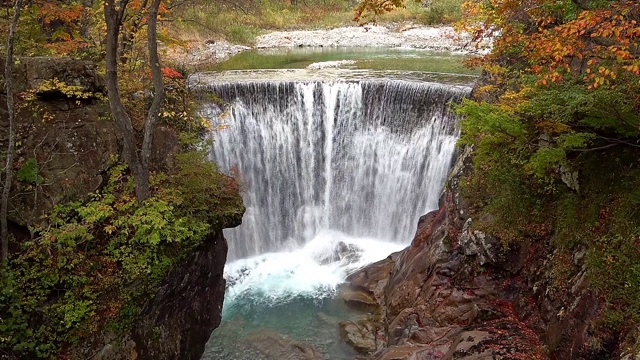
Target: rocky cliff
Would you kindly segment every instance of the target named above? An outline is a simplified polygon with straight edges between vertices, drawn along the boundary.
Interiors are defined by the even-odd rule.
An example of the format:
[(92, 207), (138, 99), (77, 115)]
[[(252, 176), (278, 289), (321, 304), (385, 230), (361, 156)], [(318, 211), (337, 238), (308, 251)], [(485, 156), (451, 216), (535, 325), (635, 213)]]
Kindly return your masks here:
[[(20, 253), (20, 242), (30, 237), (27, 227), (46, 223), (42, 216), (50, 212), (54, 206), (83, 199), (89, 194), (103, 187), (108, 179), (107, 170), (121, 149), (115, 126), (111, 120), (104, 98), (103, 81), (93, 63), (70, 59), (28, 58), (16, 65), (15, 79), (18, 95), (17, 161), (14, 165), (18, 175), (10, 199), (10, 226), (16, 241), (11, 242), (10, 254)], [(62, 353), (71, 358), (117, 359), (199, 359), (211, 332), (219, 325), (225, 285), (222, 275), (227, 253), (227, 243), (220, 228), (212, 228), (211, 232), (200, 246), (173, 267), (152, 291), (152, 295), (143, 305), (128, 335), (103, 329), (103, 323), (96, 325), (98, 332), (86, 336), (81, 345), (71, 349), (64, 349)], [(179, 146), (177, 134), (170, 127), (160, 126), (154, 131), (153, 166), (156, 170), (170, 168), (173, 154)], [(6, 113), (0, 117), (0, 147), (6, 147)], [(241, 214), (216, 225), (232, 228), (241, 222)], [(7, 352), (0, 350), (0, 357)], [(6, 103), (3, 93), (1, 102)]]
[(210, 235), (199, 249), (172, 270), (157, 288), (153, 297), (146, 303), (132, 328), (132, 332), (123, 336), (108, 332), (99, 333), (89, 342), (75, 349), (71, 357), (77, 359), (114, 360), (137, 359), (200, 359), (212, 331), (220, 325), (225, 288), (225, 281), (223, 277), (223, 271), (227, 253), (227, 243), (220, 231)]
[[(569, 257), (553, 248), (548, 239), (526, 240), (507, 246), (489, 234), (473, 229), (470, 204), (461, 194), (461, 181), (471, 168), (471, 151), (467, 148), (455, 165), (441, 198), (439, 209), (427, 214), (420, 219), (415, 236), (410, 246), (349, 276), (341, 294), (347, 303), (367, 309), (369, 314), (358, 322), (341, 322), (341, 334), (347, 342), (371, 359), (599, 359), (621, 353), (629, 359), (639, 358), (632, 350), (635, 337), (629, 335), (626, 346), (620, 346), (616, 335), (594, 334), (593, 321), (602, 305), (598, 296), (591, 291), (585, 278), (584, 253), (578, 252)], [(567, 284), (558, 284), (555, 278), (558, 271), (568, 271), (573, 275)]]

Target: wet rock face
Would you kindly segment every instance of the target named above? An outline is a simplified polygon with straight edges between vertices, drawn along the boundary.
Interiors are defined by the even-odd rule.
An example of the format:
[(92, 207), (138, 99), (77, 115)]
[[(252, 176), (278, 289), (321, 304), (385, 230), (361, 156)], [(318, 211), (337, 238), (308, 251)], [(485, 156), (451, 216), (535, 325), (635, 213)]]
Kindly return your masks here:
[(364, 353), (374, 352), (377, 348), (375, 335), (376, 331), (376, 325), (370, 321), (363, 320), (356, 323), (349, 321), (344, 321), (339, 324), (341, 338), (348, 344), (358, 351)]
[[(573, 288), (554, 298), (549, 297), (551, 285), (545, 278), (551, 272), (544, 261), (549, 251), (546, 246), (525, 241), (508, 248), (489, 234), (473, 229), (466, 201), (458, 189), (462, 175), (469, 170), (470, 160), (468, 149), (456, 164), (440, 202), (440, 208), (422, 217), (411, 245), (404, 250), (380, 262), (370, 265), (348, 277), (348, 288), (351, 292), (346, 300), (357, 298), (374, 299), (377, 303), (370, 317), (376, 324), (367, 326), (382, 329), (375, 334), (375, 340), (385, 338), (384, 346), (366, 347), (355, 343), (373, 359), (580, 359), (580, 350), (570, 353), (570, 349), (580, 349), (589, 320), (595, 313), (598, 302), (589, 292), (583, 277), (576, 275)], [(362, 325), (350, 331), (343, 326), (348, 335), (344, 341), (353, 345), (362, 332)], [(361, 340), (370, 345), (371, 337)], [(569, 259), (570, 266), (579, 266)], [(362, 296), (356, 296), (352, 292), (360, 292)]]

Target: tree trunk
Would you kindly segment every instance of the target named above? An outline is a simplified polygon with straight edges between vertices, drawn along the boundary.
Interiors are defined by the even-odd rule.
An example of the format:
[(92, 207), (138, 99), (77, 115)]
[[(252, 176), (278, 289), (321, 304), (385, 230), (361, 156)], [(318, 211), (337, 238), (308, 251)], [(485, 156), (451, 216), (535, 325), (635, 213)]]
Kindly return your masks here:
[(17, 25), (19, 19), (22, 0), (15, 0), (14, 7), (14, 13), (10, 25), (6, 51), (5, 68), (5, 83), (7, 102), (7, 108), (9, 124), (9, 131), (8, 146), (6, 158), (5, 177), (4, 185), (0, 205), (0, 231), (1, 253), (1, 261), (3, 269), (7, 266), (8, 258), (8, 223), (7, 219), (8, 211), (8, 201), (12, 183), (13, 175), (13, 164), (15, 153), (15, 136), (16, 138), (15, 123), (14, 90), (13, 85), (13, 57), (15, 36)]
[(134, 131), (131, 120), (121, 100), (118, 83), (118, 51), (119, 35), (122, 24), (123, 15), (128, 2), (127, 0), (122, 0), (118, 1), (104, 1), (104, 14), (107, 27), (106, 54), (106, 75), (105, 77), (109, 103), (112, 117), (123, 139), (123, 156), (125, 161), (128, 165), (136, 183), (136, 196), (139, 204), (149, 197), (148, 171), (145, 177), (139, 154), (138, 154)]
[(93, 0), (82, 0), (82, 6), (83, 6), (81, 22), (81, 28), (80, 32), (83, 39), (88, 40), (90, 36), (90, 32), (89, 31), (91, 23), (91, 16), (93, 4)]
[(144, 129), (144, 135), (141, 154), (143, 170), (148, 176), (152, 141), (153, 134), (153, 130), (157, 121), (159, 111), (164, 99), (165, 92), (162, 73), (157, 48), (157, 25), (158, 9), (162, 0), (153, 0), (150, 6), (148, 14), (148, 24), (147, 35), (149, 60), (154, 88), (154, 97), (151, 105), (148, 111)]
[(140, 152), (137, 147), (134, 130), (129, 116), (121, 100), (118, 84), (118, 73), (119, 39), (124, 13), (128, 0), (106, 1), (104, 5), (105, 20), (107, 27), (106, 56), (106, 84), (111, 113), (123, 139), (123, 156), (129, 167), (136, 183), (136, 196), (139, 204), (150, 197), (149, 168), (153, 130), (157, 121), (158, 113), (164, 98), (164, 86), (157, 48), (157, 24), (158, 10), (162, 0), (153, 0), (148, 10), (148, 42), (149, 60), (151, 69), (155, 95), (145, 121), (143, 142)]

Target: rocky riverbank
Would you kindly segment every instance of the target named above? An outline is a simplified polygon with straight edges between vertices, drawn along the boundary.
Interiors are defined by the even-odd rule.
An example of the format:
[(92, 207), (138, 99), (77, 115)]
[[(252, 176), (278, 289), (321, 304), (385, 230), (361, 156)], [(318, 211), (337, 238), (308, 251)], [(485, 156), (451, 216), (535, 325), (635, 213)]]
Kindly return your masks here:
[(454, 32), (453, 28), (449, 26), (432, 27), (412, 24), (399, 27), (393, 23), (386, 25), (375, 25), (343, 27), (331, 29), (315, 30), (277, 31), (257, 36), (254, 47), (232, 44), (224, 40), (211, 40), (197, 44), (189, 50), (171, 51), (168, 55), (172, 61), (185, 67), (201, 67), (223, 61), (243, 51), (254, 49), (264, 49), (306, 47), (373, 47), (419, 49), (470, 54), (475, 53), (483, 54), (489, 52), (492, 42), (486, 41), (476, 45), (468, 34)]
[(490, 43), (484, 43), (478, 48), (473, 45), (470, 37), (466, 34), (455, 32), (453, 28), (448, 26), (434, 27), (415, 25), (406, 26), (399, 28), (381, 25), (373, 26), (367, 26), (358, 27), (344, 27), (326, 30), (272, 32), (257, 37), (255, 43), (257, 49), (287, 47), (380, 47), (422, 49), (435, 51), (458, 52), (467, 53), (486, 52), (490, 47)]
[(469, 203), (460, 192), (460, 180), (471, 170), (472, 156), (468, 148), (453, 169), (441, 198), (439, 209), (427, 214), (420, 219), (415, 237), (409, 247), (350, 275), (340, 294), (347, 303), (368, 312), (360, 321), (344, 321), (339, 326), (344, 341), (371, 359), (383, 360), (400, 359), (408, 360), (423, 359), (564, 359), (640, 359), (637, 330), (611, 337), (596, 328), (603, 303), (585, 278), (584, 252), (578, 252), (564, 264), (575, 273), (566, 286), (560, 287), (554, 280), (559, 253), (549, 241), (525, 241), (506, 246), (490, 234), (473, 229)]

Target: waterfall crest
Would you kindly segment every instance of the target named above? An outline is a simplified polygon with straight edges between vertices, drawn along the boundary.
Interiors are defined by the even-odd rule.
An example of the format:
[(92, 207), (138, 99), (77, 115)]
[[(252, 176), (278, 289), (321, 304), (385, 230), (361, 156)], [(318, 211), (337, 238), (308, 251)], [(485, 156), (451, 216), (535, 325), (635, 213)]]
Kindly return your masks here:
[(218, 95), (227, 105), (219, 105), (212, 101), (204, 106), (203, 114), (216, 125), (224, 125), (222, 130), (215, 131), (212, 135), (214, 141), (210, 156), (224, 172), (238, 172), (244, 187), (243, 196), (247, 210), (240, 227), (224, 230), (229, 243), (229, 259), (237, 259), (253, 255), (298, 247), (308, 242), (321, 230), (337, 230), (353, 236), (366, 236), (388, 241), (408, 243), (412, 237), (417, 219), (423, 214), (435, 208), (454, 152), (458, 131), (456, 118), (451, 112), (451, 104), (458, 102), (471, 91), (468, 87), (402, 80), (364, 80), (360, 81), (248, 81), (213, 83), (206, 86), (206, 91)]

